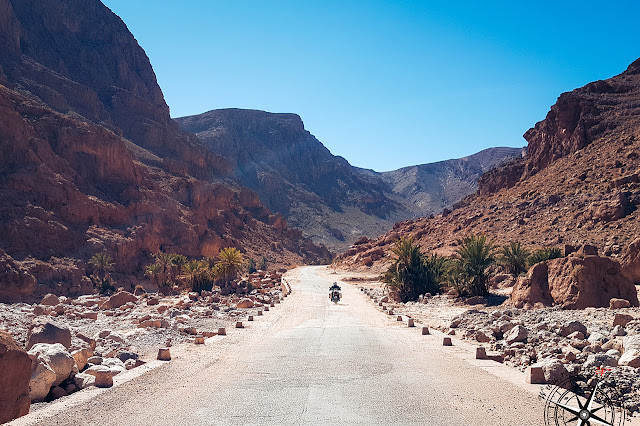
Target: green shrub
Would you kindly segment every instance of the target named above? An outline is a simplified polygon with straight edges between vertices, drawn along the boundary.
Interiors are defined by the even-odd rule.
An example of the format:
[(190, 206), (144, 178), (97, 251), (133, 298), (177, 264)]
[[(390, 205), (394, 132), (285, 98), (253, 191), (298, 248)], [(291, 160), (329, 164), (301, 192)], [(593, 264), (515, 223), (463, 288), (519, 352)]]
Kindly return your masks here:
[(255, 259), (251, 258), (249, 258), (247, 262), (247, 272), (250, 274), (257, 272), (256, 263)]

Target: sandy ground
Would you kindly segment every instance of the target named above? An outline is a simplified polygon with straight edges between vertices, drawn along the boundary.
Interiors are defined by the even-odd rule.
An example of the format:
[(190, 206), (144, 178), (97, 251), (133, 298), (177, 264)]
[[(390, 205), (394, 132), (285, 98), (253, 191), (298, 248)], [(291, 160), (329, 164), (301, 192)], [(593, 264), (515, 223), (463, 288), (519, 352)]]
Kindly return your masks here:
[(116, 386), (109, 389), (90, 389), (63, 398), (10, 424), (40, 424), (161, 425), (178, 424), (305, 425), (309, 424), (488, 425), (543, 424), (543, 403), (536, 397), (541, 386), (525, 385), (522, 372), (491, 361), (473, 359), (471, 346), (457, 340), (453, 347), (443, 347), (441, 333), (422, 336), (418, 327), (410, 328), (377, 310), (356, 285), (342, 284), (344, 298), (337, 305), (328, 301), (328, 288), (335, 277), (324, 267), (307, 267), (292, 271), (287, 275), (294, 291), (286, 300), (242, 329), (230, 329), (227, 336), (213, 336), (202, 346), (183, 344), (172, 348), (173, 360), (167, 363), (155, 361), (116, 377)]

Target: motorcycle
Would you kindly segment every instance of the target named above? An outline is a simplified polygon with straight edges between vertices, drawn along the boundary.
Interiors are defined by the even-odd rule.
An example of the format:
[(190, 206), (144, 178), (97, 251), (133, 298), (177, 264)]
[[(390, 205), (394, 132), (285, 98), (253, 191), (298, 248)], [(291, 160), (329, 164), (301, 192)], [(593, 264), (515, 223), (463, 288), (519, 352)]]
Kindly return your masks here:
[(342, 296), (340, 291), (341, 289), (337, 284), (335, 281), (330, 289), (330, 293), (329, 296), (330, 300), (336, 304), (339, 302)]

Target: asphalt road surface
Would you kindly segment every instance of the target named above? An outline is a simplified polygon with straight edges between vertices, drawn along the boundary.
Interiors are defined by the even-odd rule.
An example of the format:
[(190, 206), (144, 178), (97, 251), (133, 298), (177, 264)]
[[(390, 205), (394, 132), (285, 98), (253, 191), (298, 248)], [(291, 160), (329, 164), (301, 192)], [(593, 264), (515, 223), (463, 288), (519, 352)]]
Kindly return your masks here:
[(124, 374), (139, 376), (108, 389), (92, 389), (74, 394), (14, 422), (18, 424), (111, 425), (496, 425), (543, 425), (543, 403), (538, 400), (533, 387), (524, 385), (522, 376), (505, 366), (489, 361), (472, 360), (468, 349), (461, 345), (442, 347), (442, 335), (422, 336), (418, 328), (410, 328), (377, 310), (364, 294), (352, 285), (343, 285), (343, 300), (336, 305), (329, 301), (327, 292), (333, 278), (325, 267), (307, 267), (295, 270), (289, 277), (293, 292), (285, 301), (247, 325), (245, 329), (229, 330), (228, 336), (208, 339), (206, 346), (194, 345), (171, 348), (174, 359), (146, 372), (141, 367)]

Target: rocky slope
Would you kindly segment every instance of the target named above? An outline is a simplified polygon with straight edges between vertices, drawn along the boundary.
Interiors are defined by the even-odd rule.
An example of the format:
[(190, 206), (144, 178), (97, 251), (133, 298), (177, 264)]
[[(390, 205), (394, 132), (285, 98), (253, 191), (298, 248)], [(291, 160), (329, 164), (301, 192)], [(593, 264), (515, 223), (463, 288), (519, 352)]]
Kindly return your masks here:
[[(526, 158), (489, 172), (480, 179), (478, 192), (457, 204), (455, 209), (434, 217), (407, 221), (396, 224), (392, 230), (375, 240), (355, 246), (346, 253), (342, 261), (350, 266), (360, 264), (373, 253), (378, 259), (399, 236), (412, 236), (426, 249), (448, 254), (455, 250), (455, 239), (466, 233), (485, 233), (499, 243), (519, 241), (528, 246), (550, 246), (594, 244), (606, 255), (619, 256), (638, 236), (640, 213), (637, 208), (640, 200), (640, 60), (635, 62), (623, 73), (607, 80), (594, 82), (561, 96), (545, 118), (524, 135), (529, 143)], [(630, 263), (637, 261), (637, 251), (627, 255)], [(627, 265), (627, 271), (638, 271), (637, 266)], [(631, 279), (640, 282), (637, 272)]]
[(336, 250), (343, 249), (363, 235), (377, 236), (397, 221), (437, 212), (475, 191), (477, 178), (485, 171), (520, 153), (519, 149), (495, 148), (461, 159), (405, 168), (392, 172), (380, 173), (351, 166), (344, 158), (332, 155), (326, 147), (304, 128), (301, 118), (294, 114), (276, 114), (253, 110), (225, 109), (177, 119), (183, 129), (197, 134), (215, 153), (230, 159), (235, 177), (244, 185), (254, 190), (271, 210), (282, 213), (291, 224), (303, 230), (306, 235)]
[(0, 291), (0, 298), (8, 301), (40, 296), (46, 292), (76, 294), (91, 291), (86, 262), (96, 252), (107, 251), (115, 260), (116, 276), (122, 285), (140, 280), (144, 267), (158, 250), (178, 252), (193, 257), (215, 255), (220, 247), (231, 245), (241, 247), (250, 255), (263, 255), (284, 263), (315, 261), (329, 253), (314, 245), (297, 231), (288, 229), (285, 221), (264, 207), (254, 192), (221, 179), (230, 171), (229, 163), (206, 148), (195, 136), (181, 131), (171, 118), (147, 56), (120, 19), (97, 0), (0, 0), (0, 106)]
[(379, 173), (383, 180), (388, 183), (392, 191), (408, 201), (412, 211), (416, 217), (434, 213), (439, 213), (477, 190), (477, 182), (482, 174), (510, 160), (522, 157), (526, 151), (519, 148), (498, 147), (486, 149), (475, 154), (461, 158), (407, 167), (393, 171)]

